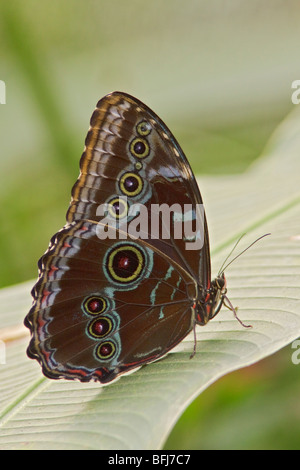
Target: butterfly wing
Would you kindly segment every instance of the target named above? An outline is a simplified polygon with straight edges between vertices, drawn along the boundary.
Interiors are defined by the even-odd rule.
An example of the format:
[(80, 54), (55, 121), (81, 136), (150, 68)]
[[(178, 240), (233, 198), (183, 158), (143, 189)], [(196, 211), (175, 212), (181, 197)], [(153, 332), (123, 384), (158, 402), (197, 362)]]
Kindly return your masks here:
[[(67, 225), (52, 238), (49, 248), (39, 262), (39, 279), (32, 292), (34, 303), (24, 322), (33, 333), (27, 354), (41, 363), (46, 376), (53, 378), (77, 378), (83, 381), (94, 379), (104, 383), (109, 382), (122, 373), (162, 357), (189, 333), (194, 326), (195, 314), (192, 308), (199, 287), (203, 292), (203, 306), (210, 283), (210, 266), (209, 245), (205, 214), (203, 216), (202, 249), (187, 249), (189, 236), (174, 237), (176, 224), (182, 224), (183, 218), (195, 223), (197, 216), (197, 204), (203, 203), (191, 169), (178, 143), (163, 122), (147, 107), (137, 99), (116, 91), (100, 100), (91, 119), (91, 126), (86, 139), (86, 146), (80, 162), (80, 175), (72, 190), (72, 199), (67, 214)], [(131, 210), (137, 206), (148, 211), (140, 238), (130, 237), (130, 228), (137, 220), (137, 213)], [(164, 212), (152, 209), (163, 205), (173, 207), (165, 237), (153, 231), (158, 223), (165, 229), (167, 224)], [(116, 238), (103, 238), (103, 212), (98, 210), (106, 206), (106, 222), (115, 229)], [(158, 215), (156, 221), (153, 225), (153, 215)], [(195, 239), (201, 235), (196, 231)]]
[(52, 378), (78, 379), (82, 381), (97, 380), (103, 383), (110, 382), (122, 373), (163, 356), (187, 335), (193, 324), (192, 299), (188, 298), (187, 288), (192, 293), (190, 288), (191, 280), (184, 270), (171, 260), (140, 240), (133, 241), (129, 239), (120, 241), (111, 240), (101, 241), (97, 235), (97, 224), (89, 221), (77, 221), (67, 226), (54, 236), (48, 250), (39, 262), (40, 277), (32, 292), (34, 302), (25, 322), (33, 334), (28, 350), (28, 355), (41, 363), (45, 375)]
[[(72, 199), (67, 215), (67, 222), (84, 219), (100, 221), (97, 211), (100, 205), (105, 203), (118, 208), (123, 215), (127, 214), (133, 204), (141, 204), (148, 209), (149, 219), (148, 227), (160, 236), (156, 237), (144, 236), (149, 242), (171, 256), (202, 283), (204, 291), (209, 287), (210, 277), (210, 260), (208, 231), (204, 212), (197, 214), (197, 207), (203, 207), (199, 189), (191, 168), (181, 148), (173, 135), (160, 118), (147, 106), (132, 96), (118, 91), (106, 96), (99, 101), (92, 116), (83, 154), (80, 163), (80, 175), (72, 191)], [(201, 216), (201, 232), (197, 236), (202, 239), (194, 248), (181, 232), (183, 236), (174, 239), (174, 225), (176, 218), (176, 209), (178, 224), (183, 213), (189, 218), (192, 225)], [(173, 219), (164, 241), (157, 227), (153, 227), (154, 219), (153, 208), (163, 204), (175, 209)], [(165, 227), (164, 217), (160, 215), (160, 225)], [(124, 208), (122, 198), (126, 198), (127, 208)], [(122, 216), (118, 220), (122, 224)]]

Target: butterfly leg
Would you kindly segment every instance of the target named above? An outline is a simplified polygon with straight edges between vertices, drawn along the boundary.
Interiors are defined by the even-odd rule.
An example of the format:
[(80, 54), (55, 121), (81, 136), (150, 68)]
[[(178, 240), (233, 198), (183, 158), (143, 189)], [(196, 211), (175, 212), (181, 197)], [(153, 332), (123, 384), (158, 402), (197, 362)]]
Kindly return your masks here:
[[(252, 328), (252, 325), (247, 325), (243, 323), (237, 315), (237, 311), (238, 307), (234, 308), (232, 304), (226, 295), (224, 294), (222, 297), (222, 305), (223, 303), (225, 307), (232, 311), (236, 319), (243, 327), (248, 328)], [(227, 302), (228, 302), (228, 306), (226, 303)], [(224, 301), (226, 300), (226, 302)]]
[(191, 355), (190, 354), (190, 359), (191, 359), (195, 356), (196, 352), (197, 343), (196, 330), (196, 321), (194, 318), (193, 323), (193, 332), (194, 342), (193, 351)]

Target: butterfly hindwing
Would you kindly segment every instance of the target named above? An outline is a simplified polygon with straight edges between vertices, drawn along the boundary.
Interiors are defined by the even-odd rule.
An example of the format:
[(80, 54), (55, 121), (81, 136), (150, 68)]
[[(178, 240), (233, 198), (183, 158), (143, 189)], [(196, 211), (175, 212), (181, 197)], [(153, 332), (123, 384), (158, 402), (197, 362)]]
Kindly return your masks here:
[(67, 226), (56, 235), (50, 248), (40, 260), (40, 278), (33, 291), (34, 303), (26, 321), (34, 333), (29, 348), (29, 354), (40, 361), (47, 376), (54, 378), (64, 377), (85, 380), (97, 379), (103, 382), (111, 381), (120, 373), (137, 367), (145, 362), (150, 362), (163, 355), (185, 337), (192, 327), (192, 313), (187, 291), (190, 281), (185, 271), (170, 260), (139, 240), (105, 241), (99, 240), (97, 233), (97, 224), (90, 221), (78, 221)]

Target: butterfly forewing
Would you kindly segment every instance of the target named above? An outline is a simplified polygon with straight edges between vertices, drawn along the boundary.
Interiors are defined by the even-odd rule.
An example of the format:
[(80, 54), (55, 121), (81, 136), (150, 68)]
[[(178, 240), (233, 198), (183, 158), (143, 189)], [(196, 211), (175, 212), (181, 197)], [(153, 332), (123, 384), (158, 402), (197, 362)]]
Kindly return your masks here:
[[(67, 221), (86, 219), (99, 221), (101, 217), (97, 213), (101, 204), (110, 204), (113, 210), (117, 205), (121, 206), (119, 222), (127, 215), (132, 205), (141, 204), (147, 208), (149, 217), (148, 229), (153, 236), (143, 233), (143, 237), (162, 250), (166, 250), (187, 268), (192, 275), (197, 274), (202, 277), (204, 271), (210, 275), (209, 262), (199, 255), (201, 250), (185, 250), (189, 241), (185, 240), (183, 231), (173, 240), (174, 231), (171, 220), (171, 226), (165, 223), (164, 217), (160, 215), (158, 227), (153, 211), (162, 206), (175, 209), (175, 219), (177, 208), (179, 221), (183, 214), (190, 215), (189, 206), (193, 212), (192, 216), (193, 222), (196, 217), (195, 207), (203, 202), (198, 187), (189, 164), (174, 136), (156, 114), (138, 100), (125, 94), (116, 92), (105, 97), (99, 101), (91, 119), (91, 126), (86, 139), (86, 147), (80, 162), (81, 173), (72, 191), (72, 200), (67, 215)], [(209, 252), (206, 222), (204, 213), (202, 237), (202, 245)], [(174, 212), (169, 212), (172, 220)], [(119, 199), (126, 199), (125, 203)]]

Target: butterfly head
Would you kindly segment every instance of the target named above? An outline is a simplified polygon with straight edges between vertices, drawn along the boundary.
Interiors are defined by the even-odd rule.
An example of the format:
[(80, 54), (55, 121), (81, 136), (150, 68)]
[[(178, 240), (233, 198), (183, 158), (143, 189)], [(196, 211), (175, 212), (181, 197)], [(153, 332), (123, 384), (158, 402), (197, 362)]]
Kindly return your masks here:
[(227, 284), (224, 272), (223, 272), (216, 277), (216, 278), (212, 280), (210, 288), (208, 292), (209, 298), (207, 305), (206, 305), (208, 313), (208, 320), (212, 319), (220, 310), (223, 304), (225, 296), (227, 292)]
[(226, 258), (222, 265), (216, 278), (212, 280), (209, 287), (203, 292), (202, 288), (202, 294), (195, 304), (196, 318), (196, 323), (200, 325), (204, 325), (218, 314), (223, 304), (225, 306), (232, 311), (235, 317), (241, 325), (247, 328), (252, 326), (250, 325), (246, 325), (237, 317), (237, 307), (234, 308), (227, 296), (227, 285), (224, 271), (238, 258), (258, 241), (266, 236), (271, 234), (265, 234), (257, 239), (230, 261), (226, 264), (230, 256), (243, 236), (240, 237), (229, 254)]
[(198, 299), (195, 306), (197, 322), (200, 325), (204, 325), (218, 314), (223, 304), (224, 300), (227, 290), (226, 283), (226, 279), (223, 271), (215, 279), (211, 281), (210, 288), (206, 292), (205, 300)]

